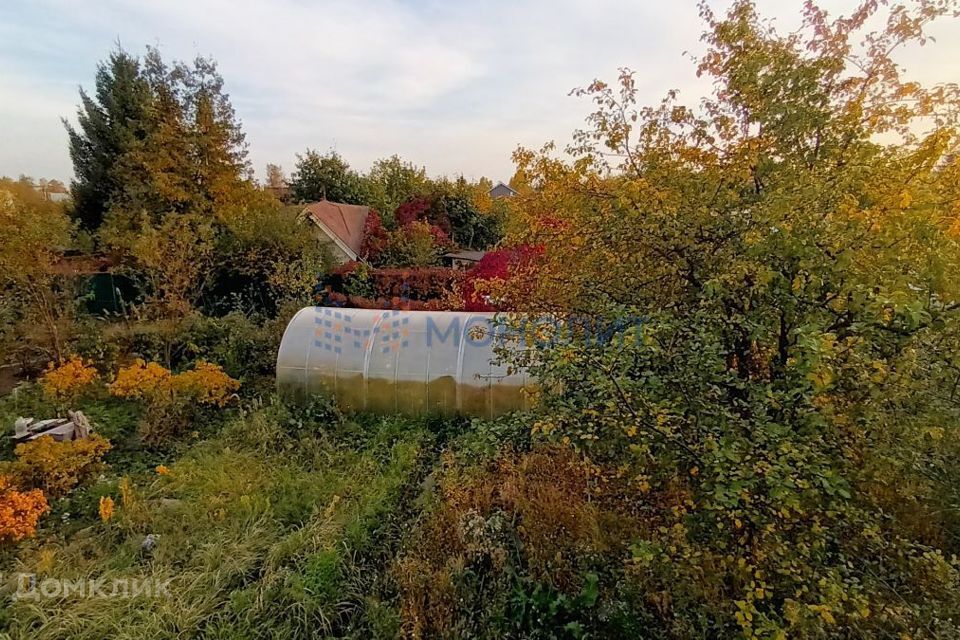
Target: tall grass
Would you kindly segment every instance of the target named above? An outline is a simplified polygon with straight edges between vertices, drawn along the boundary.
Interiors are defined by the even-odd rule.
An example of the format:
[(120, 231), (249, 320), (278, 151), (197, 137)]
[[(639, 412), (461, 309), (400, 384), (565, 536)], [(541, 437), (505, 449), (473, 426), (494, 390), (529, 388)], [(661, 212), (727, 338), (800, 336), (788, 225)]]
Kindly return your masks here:
[[(291, 417), (280, 407), (268, 407), (235, 419), (221, 434), (197, 444), (169, 467), (169, 475), (143, 475), (123, 491), (116, 490), (117, 516), (109, 522), (92, 524), (68, 537), (52, 532), (23, 547), (12, 571), (36, 574), (37, 579), (149, 579), (169, 583), (168, 597), (104, 598), (63, 597), (13, 601), (7, 614), (7, 632), (11, 638), (49, 639), (58, 638), (300, 638), (349, 633), (358, 608), (368, 608), (363, 634), (396, 634), (396, 614), (368, 596), (372, 577), (362, 558), (380, 543), (381, 530), (404, 493), (417, 483), (430, 435), (418, 426), (383, 420), (366, 425), (310, 424), (308, 430), (290, 430)], [(141, 548), (148, 533), (157, 541), (151, 552)]]

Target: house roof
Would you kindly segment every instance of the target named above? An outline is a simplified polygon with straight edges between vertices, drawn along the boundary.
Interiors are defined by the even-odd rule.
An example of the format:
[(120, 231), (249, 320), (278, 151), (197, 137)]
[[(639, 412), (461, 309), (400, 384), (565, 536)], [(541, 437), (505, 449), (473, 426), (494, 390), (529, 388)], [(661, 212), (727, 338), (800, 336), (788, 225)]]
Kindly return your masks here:
[(51, 271), (59, 275), (72, 276), (93, 275), (99, 273), (111, 273), (120, 261), (116, 256), (99, 254), (72, 254), (65, 252), (56, 259), (50, 266)]
[(468, 261), (478, 262), (486, 255), (486, 251), (463, 250), (455, 252), (447, 253), (442, 257), (449, 259), (467, 260)]
[(509, 194), (514, 195), (518, 195), (517, 191), (508, 185), (500, 181), (489, 190), (487, 194), (493, 195), (494, 192), (506, 190)]
[(364, 227), (370, 208), (365, 206), (339, 203), (324, 200), (306, 205), (301, 215), (309, 218), (337, 243), (352, 259), (356, 259), (361, 249), (363, 238)]

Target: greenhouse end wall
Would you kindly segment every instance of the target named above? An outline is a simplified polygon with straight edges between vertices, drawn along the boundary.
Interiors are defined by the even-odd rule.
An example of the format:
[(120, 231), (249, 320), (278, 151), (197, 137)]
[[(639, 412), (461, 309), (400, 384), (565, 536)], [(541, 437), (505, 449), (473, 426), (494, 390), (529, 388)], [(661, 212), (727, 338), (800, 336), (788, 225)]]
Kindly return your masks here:
[(509, 371), (506, 365), (498, 362), (494, 313), (402, 311), (309, 307), (298, 312), (290, 322), (281, 341), (277, 364), (277, 385), (283, 395), (303, 400), (316, 395), (333, 396), (344, 409), (412, 414), (439, 413), (489, 417), (527, 408), (534, 382), (525, 371)]

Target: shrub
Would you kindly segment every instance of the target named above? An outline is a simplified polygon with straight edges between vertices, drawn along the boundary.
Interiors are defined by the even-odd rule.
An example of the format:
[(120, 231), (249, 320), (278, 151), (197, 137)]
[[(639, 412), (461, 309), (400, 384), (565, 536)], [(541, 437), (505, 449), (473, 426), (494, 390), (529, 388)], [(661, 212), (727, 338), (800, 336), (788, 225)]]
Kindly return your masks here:
[(443, 254), (453, 249), (454, 245), (445, 231), (441, 228), (425, 221), (415, 220), (394, 231), (389, 233), (387, 244), (382, 253), (381, 263), (402, 267), (419, 267), (436, 265)]
[(131, 239), (129, 249), (136, 263), (136, 272), (131, 273), (143, 281), (147, 293), (148, 309), (162, 317), (181, 318), (192, 310), (199, 301), (210, 279), (213, 266), (216, 246), (216, 228), (207, 217), (195, 214), (167, 215), (158, 225), (147, 224)]
[(48, 397), (63, 401), (75, 399), (81, 393), (97, 378), (97, 370), (90, 364), (86, 364), (80, 357), (74, 356), (56, 366), (52, 361), (48, 364), (47, 368), (40, 381), (41, 386), (44, 392)]
[[(237, 378), (268, 374), (272, 375), (276, 362), (276, 352), (279, 345), (279, 337), (272, 329), (273, 322), (258, 314), (250, 314), (234, 311), (222, 317), (216, 318), (198, 316), (191, 319), (175, 337), (176, 357), (171, 366), (179, 368), (201, 360), (219, 363), (231, 377)], [(282, 306), (278, 313), (278, 321), (284, 324), (289, 320), (286, 309), (291, 305), (298, 311), (303, 303), (295, 302)]]
[(348, 296), (371, 297), (376, 297), (376, 286), (373, 280), (373, 273), (367, 263), (363, 262), (350, 262), (351, 270), (345, 273), (342, 282), (343, 290)]
[(75, 291), (70, 277), (58, 271), (58, 247), (70, 246), (71, 240), (71, 225), (63, 206), (46, 200), (28, 179), (15, 182), (7, 178), (0, 178), (0, 270), (0, 291), (4, 292), (0, 304), (0, 347), (7, 356), (14, 355), (25, 364), (31, 364), (35, 358), (43, 358), (42, 362), (62, 359), (67, 355), (66, 344), (73, 330), (76, 311)]
[(374, 210), (370, 210), (364, 224), (363, 237), (360, 254), (363, 258), (377, 264), (386, 249), (389, 239), (389, 235), (382, 223), (381, 216)]
[(208, 313), (219, 315), (234, 309), (254, 310), (265, 315), (273, 315), (286, 300), (297, 300), (303, 305), (308, 299), (318, 274), (326, 271), (332, 262), (325, 247), (312, 233), (306, 233), (298, 218), (302, 207), (278, 208), (275, 203), (255, 202), (250, 205), (231, 208), (222, 212), (223, 226), (217, 244), (217, 267), (209, 294), (204, 299), (204, 308)]
[(449, 457), (444, 459), (445, 472), (440, 476), (438, 502), (411, 539), (415, 542), (395, 562), (394, 573), (400, 588), (402, 617), (406, 632), (415, 637), (469, 637), (482, 630), (499, 629), (501, 636), (512, 630), (524, 638), (539, 625), (524, 612), (541, 605), (554, 610), (557, 620), (540, 621), (544, 624), (580, 624), (578, 607), (594, 606), (598, 578), (590, 572), (588, 563), (599, 551), (612, 552), (615, 557), (627, 550), (623, 524), (632, 521), (628, 512), (617, 504), (603, 506), (592, 497), (593, 468), (566, 447), (542, 447), (525, 455), (504, 455), (477, 473), (463, 473)]
[(330, 282), (332, 287), (351, 297), (391, 300), (395, 298), (425, 302), (447, 298), (451, 292), (457, 289), (464, 276), (462, 271), (440, 267), (394, 268), (370, 269), (362, 263), (350, 262), (338, 268)]
[(168, 369), (155, 362), (146, 363), (143, 359), (137, 359), (133, 364), (118, 371), (115, 380), (109, 387), (112, 395), (123, 398), (140, 399), (151, 399), (170, 391), (172, 374)]
[(102, 323), (89, 318), (87, 318), (77, 324), (77, 332), (70, 344), (71, 352), (82, 359), (89, 366), (93, 366), (100, 372), (106, 372), (115, 370), (117, 361), (121, 354), (121, 345)]
[(370, 298), (359, 296), (349, 296), (334, 292), (325, 295), (321, 301), (323, 305), (367, 309), (421, 311), (437, 311), (452, 310), (457, 307), (450, 305), (450, 301), (446, 299), (431, 300), (426, 302), (397, 297), (391, 298)]
[(102, 458), (111, 448), (110, 442), (101, 436), (95, 434), (87, 439), (59, 442), (48, 436), (42, 436), (35, 440), (17, 445), (15, 449), (17, 460), (11, 467), (22, 485), (41, 489), (48, 495), (56, 497), (64, 496), (75, 487), (88, 481), (102, 469)]
[(118, 371), (115, 381), (110, 386), (111, 393), (117, 397), (150, 400), (148, 401), (162, 400), (172, 397), (177, 397), (196, 402), (221, 407), (226, 405), (230, 395), (239, 389), (240, 383), (223, 372), (222, 368), (217, 365), (202, 361), (197, 362), (194, 369), (177, 374), (173, 374), (167, 369), (155, 362), (147, 363), (139, 359), (135, 363)]
[(240, 382), (227, 375), (220, 366), (199, 360), (193, 369), (174, 375), (169, 370), (154, 362), (148, 363), (138, 359), (134, 364), (119, 371), (115, 381), (110, 387), (111, 394), (120, 397), (146, 401), (146, 412), (140, 424), (141, 435), (147, 442), (160, 443), (182, 431), (198, 414), (202, 406), (221, 408), (228, 404), (232, 396), (240, 387)]
[(18, 491), (9, 475), (0, 475), (0, 542), (15, 542), (34, 535), (39, 518), (50, 509), (43, 491), (36, 489), (24, 492)]
[(201, 361), (196, 364), (194, 369), (180, 373), (171, 378), (174, 392), (201, 404), (225, 407), (231, 396), (240, 388), (240, 383), (223, 372), (222, 368), (217, 365)]
[(463, 307), (469, 311), (526, 310), (526, 282), (536, 275), (535, 268), (539, 257), (543, 252), (541, 248), (524, 245), (513, 248), (492, 251), (485, 254), (478, 264), (471, 268), (465, 275), (462, 287)]

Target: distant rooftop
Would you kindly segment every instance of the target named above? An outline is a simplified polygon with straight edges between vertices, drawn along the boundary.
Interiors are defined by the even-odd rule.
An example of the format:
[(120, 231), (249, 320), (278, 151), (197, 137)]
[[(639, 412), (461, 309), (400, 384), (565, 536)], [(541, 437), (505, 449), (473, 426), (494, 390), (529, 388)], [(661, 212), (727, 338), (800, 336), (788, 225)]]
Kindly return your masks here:
[(463, 251), (451, 252), (444, 255), (444, 258), (460, 260), (465, 260), (478, 262), (486, 255), (486, 251), (464, 250)]
[(344, 204), (324, 200), (306, 205), (303, 210), (301, 215), (309, 217), (316, 224), (333, 236), (346, 248), (352, 253), (351, 258), (355, 260), (362, 248), (365, 222), (370, 210), (367, 206)]
[(512, 197), (518, 195), (518, 192), (506, 184), (501, 181), (498, 183), (487, 192), (489, 196), (494, 199), (505, 197)]

